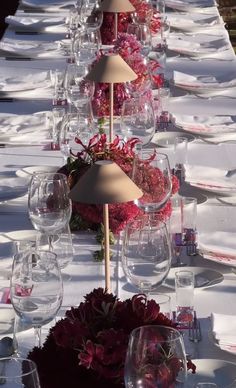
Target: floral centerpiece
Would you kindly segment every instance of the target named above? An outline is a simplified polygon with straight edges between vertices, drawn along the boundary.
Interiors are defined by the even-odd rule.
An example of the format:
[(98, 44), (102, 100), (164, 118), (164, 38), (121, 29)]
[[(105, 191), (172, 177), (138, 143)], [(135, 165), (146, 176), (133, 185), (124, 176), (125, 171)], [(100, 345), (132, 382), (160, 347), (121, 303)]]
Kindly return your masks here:
[[(160, 29), (160, 16), (158, 12), (152, 7), (151, 3), (145, 1), (139, 0), (130, 0), (135, 9), (135, 14), (133, 15), (134, 19), (140, 22), (148, 22), (151, 29), (152, 34), (156, 34)], [(103, 44), (111, 44), (114, 40), (114, 14), (112, 13), (104, 12), (103, 17), (103, 22), (100, 30)], [(132, 18), (130, 13), (118, 13), (118, 32), (126, 32), (128, 24), (132, 22)]]
[[(118, 83), (114, 84), (114, 115), (120, 115), (123, 102), (127, 99), (129, 99), (134, 92), (142, 93), (146, 90), (148, 90), (147, 94), (147, 98), (151, 97), (150, 89), (151, 85), (150, 70), (152, 70), (156, 63), (155, 61), (147, 62), (145, 58), (141, 54), (142, 46), (134, 35), (126, 33), (119, 33), (116, 41), (112, 50), (108, 51), (111, 53), (113, 52), (119, 54), (132, 69), (136, 73), (137, 77), (136, 81), (132, 81), (129, 88), (123, 83)], [(97, 83), (92, 101), (93, 110), (96, 115), (100, 117), (107, 116), (109, 115), (109, 84), (105, 83)], [(98, 56), (97, 61), (101, 58)]]
[[(87, 169), (95, 162), (99, 160), (111, 160), (118, 164), (121, 169), (128, 175), (131, 176), (133, 166), (134, 158), (138, 158), (135, 152), (135, 147), (139, 141), (136, 137), (124, 142), (117, 135), (112, 143), (108, 143), (107, 138), (105, 134), (97, 134), (90, 139), (86, 146), (78, 137), (75, 141), (82, 147), (81, 151), (69, 158), (67, 164), (62, 167), (59, 171), (67, 175), (70, 188), (72, 188)], [(86, 229), (98, 230), (103, 220), (103, 211), (101, 205), (90, 205), (73, 202), (72, 207), (72, 212), (71, 227), (73, 230)], [(109, 221), (111, 231), (116, 234), (123, 230), (127, 223), (143, 212), (132, 202), (109, 205)], [(160, 171), (156, 169), (150, 178), (148, 185), (148, 189), (158, 196), (162, 197), (162, 189), (164, 182), (164, 178)], [(171, 215), (171, 206), (169, 200), (159, 213), (160, 220), (165, 221)], [(178, 179), (172, 175), (172, 194), (177, 193), (179, 186)], [(145, 182), (143, 182), (143, 187), (146, 193)]]
[[(50, 332), (42, 348), (34, 348), (28, 357), (36, 362), (42, 388), (88, 388), (92, 387), (101, 388), (107, 387), (120, 388), (124, 387), (124, 364), (130, 334), (133, 329), (145, 325), (160, 325), (175, 327), (175, 324), (161, 313), (159, 305), (153, 300), (149, 300), (142, 294), (136, 295), (129, 299), (121, 301), (115, 296), (106, 292), (101, 288), (99, 288), (85, 296), (85, 301), (67, 311), (65, 318), (57, 322)], [(181, 368), (178, 362), (174, 364), (172, 354), (166, 354), (159, 369), (163, 369), (163, 387), (169, 388), (173, 383), (173, 375), (173, 367)], [(188, 367), (195, 371), (194, 366), (189, 360)]]

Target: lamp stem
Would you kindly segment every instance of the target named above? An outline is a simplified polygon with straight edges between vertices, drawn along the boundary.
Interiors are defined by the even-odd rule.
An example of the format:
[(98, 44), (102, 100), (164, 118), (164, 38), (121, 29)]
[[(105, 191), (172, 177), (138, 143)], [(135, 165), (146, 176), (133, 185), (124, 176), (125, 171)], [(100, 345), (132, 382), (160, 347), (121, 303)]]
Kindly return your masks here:
[(109, 233), (109, 213), (108, 204), (104, 204), (103, 207), (103, 212), (104, 232), (104, 245), (105, 265), (105, 287), (108, 292), (110, 292), (110, 252)]
[(109, 140), (112, 144), (113, 140), (113, 111), (114, 95), (114, 84), (112, 83), (110, 83), (109, 88), (110, 107), (110, 115), (109, 132)]
[(114, 23), (114, 32), (115, 40), (117, 40), (118, 32), (118, 13), (115, 12), (114, 15), (114, 20), (115, 18)]

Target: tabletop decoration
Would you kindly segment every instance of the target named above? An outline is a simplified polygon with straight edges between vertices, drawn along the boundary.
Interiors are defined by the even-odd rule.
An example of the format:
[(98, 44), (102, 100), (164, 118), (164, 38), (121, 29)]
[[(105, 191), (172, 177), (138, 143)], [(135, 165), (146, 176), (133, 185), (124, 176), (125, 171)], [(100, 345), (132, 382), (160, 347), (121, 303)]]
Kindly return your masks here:
[[(90, 166), (92, 164), (99, 160), (111, 160), (118, 164), (125, 173), (130, 176), (133, 166), (134, 158), (138, 156), (135, 153), (135, 148), (139, 141), (137, 138), (132, 138), (126, 141), (122, 140), (120, 137), (116, 136), (113, 142), (108, 144), (107, 138), (106, 134), (97, 134), (89, 140), (87, 145), (83, 143), (81, 139), (77, 138), (76, 141), (83, 148), (80, 152), (68, 159), (67, 164), (62, 167), (59, 171), (67, 175), (70, 188), (74, 186), (78, 180)], [(103, 218), (102, 207), (99, 205), (82, 204), (72, 201), (72, 207), (71, 230), (89, 229), (99, 231)], [(123, 230), (127, 223), (143, 212), (132, 202), (120, 204), (113, 204), (109, 205), (109, 210), (110, 214), (109, 223), (111, 232), (116, 235)], [(171, 205), (169, 200), (164, 207), (158, 212), (160, 220), (164, 221), (171, 215)], [(172, 175), (172, 194), (175, 194), (179, 188), (179, 183), (176, 177)], [(149, 181), (151, 191), (155, 182)]]
[[(150, 77), (148, 64), (143, 60), (143, 56), (141, 54), (142, 47), (140, 43), (134, 35), (126, 33), (119, 33), (113, 48), (109, 53), (118, 53), (134, 72), (138, 78), (132, 82), (134, 91), (142, 88)], [(108, 116), (110, 111), (109, 84), (100, 82), (96, 84), (96, 85), (92, 103), (95, 114), (99, 117)], [(130, 94), (124, 83), (115, 83), (114, 88), (114, 115), (120, 115), (123, 103), (126, 99), (130, 98)], [(150, 95), (150, 89), (147, 93), (148, 98)], [(151, 61), (153, 67), (155, 61)]]
[[(163, 315), (160, 310), (160, 306), (153, 300), (147, 300), (146, 296), (142, 294), (135, 295), (130, 299), (121, 301), (114, 295), (98, 288), (85, 296), (85, 300), (77, 307), (73, 307), (66, 312), (65, 318), (57, 322), (50, 332), (42, 348), (35, 348), (29, 353), (28, 358), (34, 361), (37, 365), (42, 388), (63, 388), (67, 386), (71, 388), (91, 388), (95, 386), (99, 388), (109, 387), (120, 388), (124, 387), (124, 364), (130, 334), (133, 329), (145, 325), (160, 325), (170, 327), (177, 327), (174, 323)], [(169, 388), (174, 386), (175, 371), (182, 366), (171, 355), (162, 353), (163, 361), (160, 365), (161, 387)], [(188, 368), (195, 372), (195, 365), (188, 360)]]
[(126, 203), (139, 198), (144, 194), (116, 163), (110, 160), (100, 160), (91, 165), (91, 167), (87, 170), (70, 191), (69, 196), (73, 201), (85, 204), (95, 204), (102, 205), (103, 215), (104, 237), (103, 254), (105, 262), (105, 286), (106, 290), (110, 291), (110, 248), (109, 225), (109, 209), (108, 204)]
[[(150, 28), (153, 35), (157, 34), (160, 30), (161, 23), (160, 18), (159, 12), (154, 9), (151, 4), (145, 1), (141, 0), (129, 0), (135, 9), (135, 13), (133, 17), (140, 22), (148, 22)], [(102, 41), (103, 44), (110, 44), (114, 42), (115, 34), (114, 29), (115, 17), (113, 13), (109, 12), (104, 12), (103, 17), (103, 21), (102, 25), (100, 29), (101, 33)], [(118, 33), (125, 32), (127, 31), (127, 27), (130, 22), (132, 22), (132, 13), (125, 13), (123, 12), (118, 14), (118, 22), (117, 27)]]
[(118, 15), (120, 12), (131, 13), (129, 12), (134, 12), (135, 10), (134, 6), (131, 4), (129, 0), (103, 0), (101, 4), (100, 9), (105, 12), (113, 13), (114, 15), (114, 38), (117, 39), (118, 31)]
[(105, 83), (109, 85), (109, 94), (108, 92), (109, 101), (108, 105), (109, 109), (109, 141), (111, 142), (113, 139), (113, 126), (114, 104), (114, 84), (127, 82), (136, 80), (137, 76), (135, 72), (131, 68), (123, 59), (118, 53), (110, 53), (106, 55), (102, 55), (94, 65), (86, 77), (87, 79), (96, 83)]

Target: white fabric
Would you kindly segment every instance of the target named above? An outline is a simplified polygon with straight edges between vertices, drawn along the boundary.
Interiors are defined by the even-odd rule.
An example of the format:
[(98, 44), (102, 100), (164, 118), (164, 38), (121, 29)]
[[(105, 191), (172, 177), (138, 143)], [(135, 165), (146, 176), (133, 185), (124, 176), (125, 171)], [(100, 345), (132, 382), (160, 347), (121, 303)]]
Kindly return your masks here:
[(173, 120), (174, 118), (175, 125), (180, 126), (183, 130), (188, 131), (195, 134), (206, 136), (214, 136), (215, 134), (222, 135), (223, 133), (236, 132), (236, 116), (231, 116), (219, 115), (211, 116), (207, 115), (207, 116), (202, 115), (198, 116), (186, 115), (174, 115)]
[(30, 58), (49, 58), (47, 57), (55, 58), (62, 57), (63, 53), (60, 51), (58, 43), (54, 42), (47, 43), (43, 42), (25, 41), (27, 42), (19, 42), (13, 39), (5, 39), (0, 42), (0, 49), (8, 54), (24, 56)]
[(20, 28), (29, 30), (30, 29), (39, 31), (40, 30), (44, 29), (48, 26), (58, 25), (63, 24), (65, 20), (64, 17), (56, 17), (58, 18), (52, 17), (24, 17), (12, 15), (10, 15), (5, 18), (5, 22), (11, 26), (16, 28)]
[(183, 73), (178, 71), (174, 71), (173, 78), (175, 85), (179, 87), (187, 90), (199, 92), (199, 93), (204, 92), (214, 91), (218, 89), (223, 89), (232, 87), (236, 87), (236, 73), (230, 76), (229, 73), (229, 81), (223, 81), (219, 78), (209, 75), (198, 75), (196, 76)]
[(229, 351), (233, 353), (234, 354), (236, 354), (236, 316), (232, 315), (220, 314), (216, 313), (212, 313), (211, 316), (212, 328), (212, 332), (215, 339), (221, 348)]
[(0, 78), (0, 91), (3, 92), (19, 91), (30, 90), (37, 88), (42, 88), (51, 86), (51, 82), (48, 71), (38, 71), (37, 73), (35, 72), (24, 76), (16, 74), (15, 76), (10, 76), (12, 77), (1, 75)]

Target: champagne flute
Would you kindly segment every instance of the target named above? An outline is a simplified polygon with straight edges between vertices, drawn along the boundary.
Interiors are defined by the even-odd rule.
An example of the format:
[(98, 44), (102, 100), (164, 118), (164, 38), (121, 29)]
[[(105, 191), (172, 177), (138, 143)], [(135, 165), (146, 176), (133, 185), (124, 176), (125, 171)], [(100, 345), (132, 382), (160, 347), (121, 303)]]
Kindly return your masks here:
[(29, 187), (28, 198), (28, 206), (29, 216), (34, 228), (48, 235), (49, 243), (53, 235), (59, 233), (69, 222), (71, 215), (71, 201), (68, 196), (69, 190), (69, 186), (67, 181), (67, 177), (63, 174), (57, 173), (39, 173), (35, 172), (32, 176)]
[(21, 387), (28, 388), (40, 388), (40, 384), (36, 364), (32, 361), (28, 359), (11, 357), (12, 358), (1, 358), (0, 361), (1, 378), (0, 379), (1, 383), (0, 384), (4, 386), (4, 388), (17, 388)]
[(128, 224), (125, 230), (122, 248), (122, 266), (127, 279), (130, 283), (139, 289), (139, 291), (148, 295), (151, 292), (156, 290), (160, 286), (167, 276), (171, 265), (171, 250), (168, 231), (165, 224), (160, 222), (155, 218), (150, 219), (149, 217), (143, 216), (129, 223)]
[(35, 331), (35, 338), (36, 346), (41, 347), (42, 343), (41, 334), (41, 329), (42, 325), (48, 324), (56, 315), (61, 306), (63, 297), (63, 287), (60, 269), (58, 263), (56, 254), (49, 251), (42, 251), (26, 250), (15, 255), (13, 262), (11, 279), (10, 283), (11, 301), (14, 309), (16, 313), (24, 323), (32, 326)]
[(180, 386), (177, 384), (184, 384), (187, 374), (187, 364), (182, 334), (177, 330), (170, 327), (158, 325), (138, 327), (131, 332), (125, 363), (125, 387), (130, 388), (141, 388), (154, 387), (158, 388), (175, 387)]

